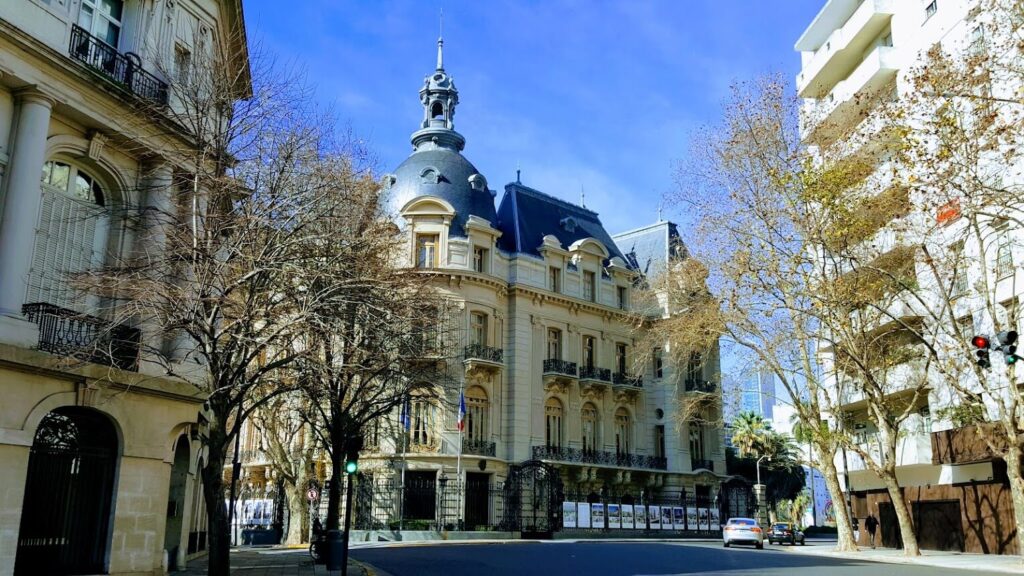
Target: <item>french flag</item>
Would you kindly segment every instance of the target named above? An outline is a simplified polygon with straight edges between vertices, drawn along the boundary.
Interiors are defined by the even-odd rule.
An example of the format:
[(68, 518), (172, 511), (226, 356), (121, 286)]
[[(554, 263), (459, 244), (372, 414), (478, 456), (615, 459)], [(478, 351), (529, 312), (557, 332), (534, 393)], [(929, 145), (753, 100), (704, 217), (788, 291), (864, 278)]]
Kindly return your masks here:
[(460, 402), (458, 416), (457, 426), (459, 431), (462, 432), (464, 429), (465, 424), (466, 408), (464, 393), (460, 391)]

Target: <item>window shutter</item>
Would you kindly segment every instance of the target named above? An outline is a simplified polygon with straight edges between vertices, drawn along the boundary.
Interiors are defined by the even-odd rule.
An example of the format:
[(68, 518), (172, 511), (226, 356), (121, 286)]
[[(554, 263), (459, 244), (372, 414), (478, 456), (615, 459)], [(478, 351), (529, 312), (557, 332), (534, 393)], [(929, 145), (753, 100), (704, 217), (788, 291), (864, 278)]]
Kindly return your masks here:
[(88, 270), (98, 261), (97, 256), (103, 252), (106, 240), (106, 233), (102, 232), (102, 238), (97, 233), (108, 229), (104, 220), (108, 217), (102, 208), (77, 201), (57, 192), (44, 189), (38, 222), (26, 303), (46, 302), (60, 306), (75, 309), (80, 302), (76, 302), (75, 293), (70, 284), (68, 275)]

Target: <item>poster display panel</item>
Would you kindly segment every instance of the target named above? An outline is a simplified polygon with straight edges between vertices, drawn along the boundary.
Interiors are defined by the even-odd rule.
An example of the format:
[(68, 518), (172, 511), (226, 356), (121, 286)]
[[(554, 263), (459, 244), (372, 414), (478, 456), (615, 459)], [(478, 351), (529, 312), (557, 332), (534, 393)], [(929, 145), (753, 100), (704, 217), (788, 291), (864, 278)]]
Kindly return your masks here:
[(685, 519), (684, 515), (686, 512), (683, 507), (673, 507), (672, 512), (673, 528), (676, 530), (684, 530), (686, 525), (685, 524)]
[(573, 528), (577, 527), (577, 504), (574, 502), (563, 502), (562, 507), (562, 514), (563, 518), (562, 523), (564, 528)]
[(605, 508), (603, 503), (591, 503), (591, 527), (596, 528), (605, 528)]
[(589, 503), (582, 502), (577, 504), (578, 515), (577, 522), (579, 528), (591, 528), (591, 508)]
[(643, 505), (639, 505), (634, 507), (634, 521), (636, 529), (647, 529), (647, 506)]
[(607, 508), (608, 526), (609, 529), (617, 529), (621, 528), (621, 510), (619, 504), (608, 504)]
[(621, 508), (622, 529), (635, 529), (634, 520), (634, 505), (623, 505)]
[(672, 530), (674, 528), (673, 515), (672, 508), (668, 506), (662, 506), (661, 509), (661, 519), (662, 529)]

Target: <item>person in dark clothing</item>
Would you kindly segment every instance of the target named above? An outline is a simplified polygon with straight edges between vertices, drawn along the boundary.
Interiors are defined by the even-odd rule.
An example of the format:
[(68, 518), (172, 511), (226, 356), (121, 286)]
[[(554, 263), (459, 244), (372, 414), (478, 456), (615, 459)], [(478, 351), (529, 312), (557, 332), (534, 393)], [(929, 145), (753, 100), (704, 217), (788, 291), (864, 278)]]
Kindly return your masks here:
[(869, 512), (868, 516), (865, 520), (865, 526), (868, 532), (870, 544), (872, 548), (876, 548), (876, 531), (879, 523), (877, 519)]

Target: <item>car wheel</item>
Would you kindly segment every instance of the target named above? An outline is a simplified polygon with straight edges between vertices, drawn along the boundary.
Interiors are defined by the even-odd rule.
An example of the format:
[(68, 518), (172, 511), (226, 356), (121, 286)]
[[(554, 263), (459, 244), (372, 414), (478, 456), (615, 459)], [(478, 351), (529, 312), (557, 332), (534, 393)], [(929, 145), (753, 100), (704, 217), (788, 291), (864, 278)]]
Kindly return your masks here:
[(730, 547), (730, 543), (726, 541), (726, 542), (723, 543), (723, 545), (725, 548), (729, 548)]
[(760, 543), (760, 542), (756, 544), (756, 548), (759, 549), (763, 549), (763, 543)]
[(805, 539), (801, 539), (800, 544), (801, 546), (805, 546), (806, 544), (806, 543)]

